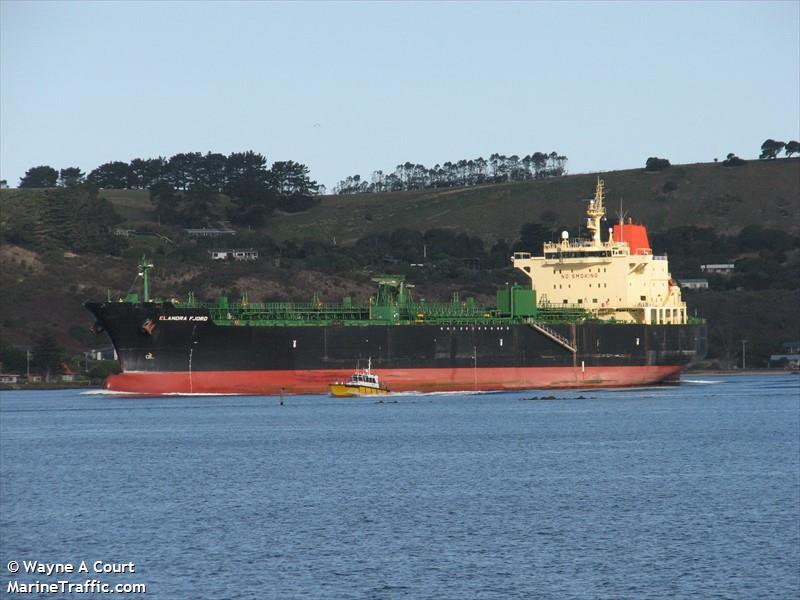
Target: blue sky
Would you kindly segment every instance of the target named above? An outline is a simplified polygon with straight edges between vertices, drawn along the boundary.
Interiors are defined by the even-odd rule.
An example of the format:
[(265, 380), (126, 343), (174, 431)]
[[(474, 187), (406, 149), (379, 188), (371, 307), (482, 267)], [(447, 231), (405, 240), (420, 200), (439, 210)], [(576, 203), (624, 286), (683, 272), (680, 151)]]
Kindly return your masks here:
[(432, 3), (354, 2), (299, 3), (29, 2), (2, 0), (0, 11), (0, 176), (13, 187), (28, 168), (45, 163), (56, 168), (78, 166), (87, 172), (106, 161), (171, 155), (182, 151), (231, 152), (252, 149), (274, 160), (295, 160), (309, 165), (312, 177), (331, 188), (338, 180), (410, 161), (426, 165), (499, 153), (510, 155), (555, 150), (569, 158), (568, 170), (573, 173), (641, 167), (648, 156), (666, 157), (674, 163), (709, 161), (733, 152), (744, 158), (756, 158), (762, 140), (800, 138), (800, 2)]

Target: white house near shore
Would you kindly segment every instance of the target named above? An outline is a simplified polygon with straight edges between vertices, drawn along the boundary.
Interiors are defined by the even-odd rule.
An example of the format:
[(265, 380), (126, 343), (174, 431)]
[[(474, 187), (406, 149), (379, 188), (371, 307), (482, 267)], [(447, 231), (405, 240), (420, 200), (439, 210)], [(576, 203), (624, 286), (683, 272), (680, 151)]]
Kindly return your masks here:
[(779, 363), (785, 361), (788, 367), (797, 369), (800, 368), (800, 341), (794, 341), (790, 342), (782, 343), (782, 354), (772, 354), (769, 359), (770, 363)]

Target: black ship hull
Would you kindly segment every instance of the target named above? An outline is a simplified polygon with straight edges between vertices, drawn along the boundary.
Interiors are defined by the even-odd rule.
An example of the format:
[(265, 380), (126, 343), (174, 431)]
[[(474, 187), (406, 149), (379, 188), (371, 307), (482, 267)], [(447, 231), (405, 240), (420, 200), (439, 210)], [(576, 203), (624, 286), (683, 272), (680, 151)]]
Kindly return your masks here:
[(330, 382), (347, 376), (356, 366), (371, 359), (373, 369), (392, 391), (489, 390), (644, 385), (677, 379), (681, 370), (706, 355), (706, 325), (645, 325), (593, 322), (542, 326), (534, 323), (492, 324), (288, 324), (260, 326), (214, 323), (205, 308), (180, 308), (169, 303), (108, 303), (86, 304), (115, 346), (123, 372), (108, 379), (107, 389), (148, 394), (173, 393), (236, 393), (247, 394), (318, 393), (327, 391)]

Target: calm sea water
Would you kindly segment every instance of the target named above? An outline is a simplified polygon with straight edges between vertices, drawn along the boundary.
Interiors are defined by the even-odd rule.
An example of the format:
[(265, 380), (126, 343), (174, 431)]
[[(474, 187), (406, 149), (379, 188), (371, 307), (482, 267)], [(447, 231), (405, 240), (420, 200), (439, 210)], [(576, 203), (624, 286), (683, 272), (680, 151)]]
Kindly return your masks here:
[[(9, 580), (51, 582), (61, 580), (147, 583), (147, 598), (453, 598), (795, 598), (800, 592), (800, 375), (718, 377), (689, 375), (681, 386), (630, 390), (540, 392), (392, 397), (390, 402), (310, 396), (288, 397), (282, 407), (276, 397), (108, 397), (71, 391), (2, 393), (0, 401), (0, 584), (5, 598)], [(134, 562), (135, 574), (10, 575), (6, 564), (13, 559), (59, 562)]]

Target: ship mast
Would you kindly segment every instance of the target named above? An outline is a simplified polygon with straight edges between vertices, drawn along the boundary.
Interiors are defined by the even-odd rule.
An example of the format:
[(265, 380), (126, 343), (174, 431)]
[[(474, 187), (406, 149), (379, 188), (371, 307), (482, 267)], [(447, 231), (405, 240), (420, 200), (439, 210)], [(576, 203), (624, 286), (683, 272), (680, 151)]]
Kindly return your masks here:
[(595, 196), (589, 203), (587, 209), (587, 228), (592, 234), (592, 241), (594, 246), (598, 247), (602, 245), (601, 238), (601, 220), (606, 213), (603, 201), (604, 189), (604, 182), (598, 176), (597, 181)]
[(143, 302), (150, 302), (150, 293), (149, 270), (153, 268), (152, 262), (148, 261), (144, 254), (139, 265), (139, 275), (143, 277)]

